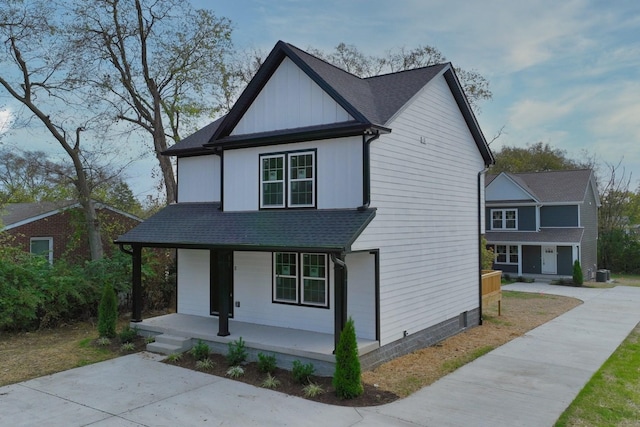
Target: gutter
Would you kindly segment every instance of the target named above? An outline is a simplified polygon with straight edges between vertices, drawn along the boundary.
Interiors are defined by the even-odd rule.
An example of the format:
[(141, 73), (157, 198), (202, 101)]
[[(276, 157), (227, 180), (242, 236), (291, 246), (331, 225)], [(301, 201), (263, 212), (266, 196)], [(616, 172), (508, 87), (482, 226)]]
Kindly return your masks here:
[(487, 165), (483, 170), (479, 171), (477, 176), (478, 192), (478, 261), (478, 268), (479, 290), (478, 292), (479, 296), (479, 321), (478, 325), (483, 325), (482, 299), (482, 220), (482, 210), (483, 206), (482, 201), (482, 196), (481, 179), (484, 174), (490, 169)]
[(363, 202), (362, 206), (358, 207), (358, 211), (363, 211), (369, 208), (371, 199), (370, 182), (370, 147), (371, 143), (380, 137), (380, 131), (376, 130), (374, 134), (368, 139), (366, 139), (367, 133), (363, 134)]

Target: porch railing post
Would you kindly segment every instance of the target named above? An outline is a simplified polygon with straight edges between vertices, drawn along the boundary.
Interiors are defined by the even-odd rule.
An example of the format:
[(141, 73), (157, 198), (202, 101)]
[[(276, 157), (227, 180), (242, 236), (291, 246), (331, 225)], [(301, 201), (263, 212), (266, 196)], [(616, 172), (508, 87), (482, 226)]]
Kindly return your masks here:
[(335, 290), (334, 295), (334, 352), (338, 345), (341, 333), (346, 323), (347, 317), (347, 267), (344, 261), (344, 255), (338, 254), (331, 254), (331, 258), (334, 264), (334, 286)]
[(141, 257), (142, 247), (139, 245), (133, 245), (132, 248), (132, 315), (131, 322), (142, 322), (142, 292), (141, 275), (142, 255)]

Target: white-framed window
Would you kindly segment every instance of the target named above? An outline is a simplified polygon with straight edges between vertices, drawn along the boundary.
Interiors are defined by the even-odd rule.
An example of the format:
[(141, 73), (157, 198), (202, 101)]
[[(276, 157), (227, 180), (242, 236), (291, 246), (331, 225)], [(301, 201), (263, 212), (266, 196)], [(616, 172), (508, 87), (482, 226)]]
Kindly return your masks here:
[(309, 207), (315, 207), (316, 178), (315, 167), (315, 151), (306, 151), (302, 152), (295, 152), (260, 155), (260, 208)]
[(30, 253), (39, 256), (43, 256), (51, 265), (53, 262), (53, 237), (31, 237), (30, 240)]
[(492, 230), (517, 230), (518, 224), (517, 209), (492, 209), (491, 212)]
[(273, 302), (323, 307), (328, 307), (329, 288), (327, 258), (326, 254), (277, 252), (273, 256), (274, 261)]
[(517, 245), (495, 245), (495, 263), (506, 264), (518, 264), (519, 258), (519, 253)]

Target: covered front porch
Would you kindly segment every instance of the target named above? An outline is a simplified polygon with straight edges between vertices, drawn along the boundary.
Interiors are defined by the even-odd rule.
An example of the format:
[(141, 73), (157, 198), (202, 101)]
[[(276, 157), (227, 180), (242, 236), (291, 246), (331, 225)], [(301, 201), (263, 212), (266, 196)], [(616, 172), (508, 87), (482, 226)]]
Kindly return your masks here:
[[(334, 370), (334, 335), (296, 329), (262, 325), (237, 321), (229, 318), (229, 327), (230, 335), (224, 336), (218, 335), (219, 326), (217, 317), (208, 317), (174, 313), (146, 319), (139, 322), (132, 322), (131, 327), (136, 328), (141, 335), (148, 336), (158, 336), (163, 334), (185, 338), (190, 340), (192, 345), (201, 340), (207, 343), (215, 353), (227, 354), (229, 343), (237, 340), (242, 337), (248, 352), (250, 361), (257, 360), (257, 353), (275, 354), (279, 367), (290, 369), (293, 361), (298, 360), (304, 363), (313, 363), (317, 373), (321, 375), (332, 375)], [(379, 348), (379, 341), (358, 338), (358, 348), (360, 357)]]

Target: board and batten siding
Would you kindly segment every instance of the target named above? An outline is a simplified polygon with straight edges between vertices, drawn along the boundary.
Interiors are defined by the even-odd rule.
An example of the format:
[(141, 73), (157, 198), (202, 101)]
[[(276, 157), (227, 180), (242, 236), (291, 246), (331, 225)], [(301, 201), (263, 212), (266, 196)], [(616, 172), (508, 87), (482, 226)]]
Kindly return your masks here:
[(177, 268), (177, 312), (183, 314), (206, 316), (210, 316), (210, 251), (206, 250), (178, 249), (177, 254), (178, 259)]
[(232, 131), (231, 135), (236, 135), (287, 129), (349, 121), (353, 118), (332, 98), (292, 61), (288, 58), (285, 58)]
[(317, 209), (355, 208), (362, 204), (362, 137), (354, 137), (257, 147), (224, 151), (224, 211), (243, 211), (259, 209), (259, 187), (260, 155), (265, 154), (307, 150), (316, 150), (316, 177)]
[(220, 157), (216, 155), (206, 155), (195, 157), (186, 157), (178, 158), (178, 176), (177, 180), (178, 188), (178, 202), (213, 202), (220, 201)]
[(483, 159), (444, 78), (440, 76), (430, 82), (388, 126), (393, 130), (391, 134), (385, 135), (371, 145), (371, 206), (377, 208), (376, 217), (352, 246), (353, 250), (380, 248), (380, 344), (384, 345), (402, 338), (405, 330), (409, 335), (478, 307), (479, 271), (478, 173), (484, 169)]

